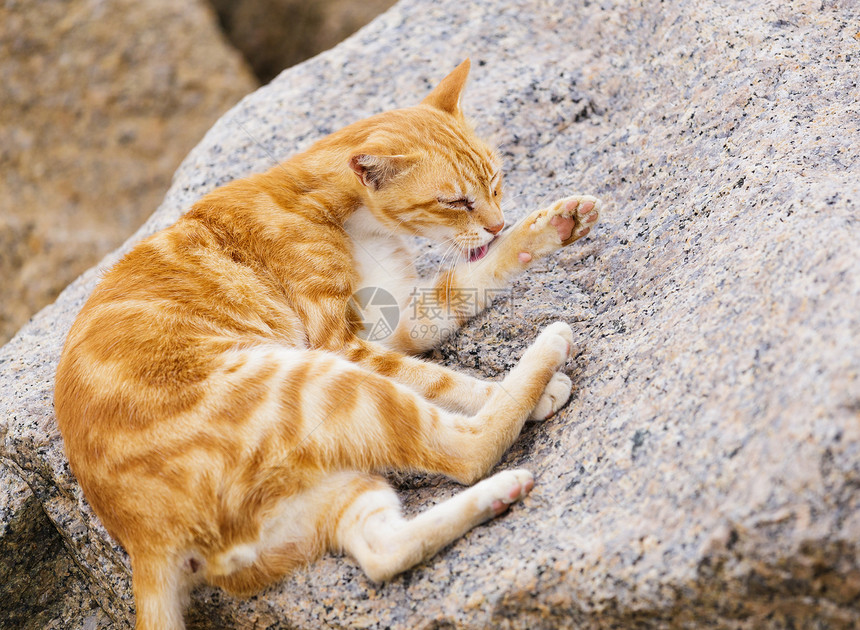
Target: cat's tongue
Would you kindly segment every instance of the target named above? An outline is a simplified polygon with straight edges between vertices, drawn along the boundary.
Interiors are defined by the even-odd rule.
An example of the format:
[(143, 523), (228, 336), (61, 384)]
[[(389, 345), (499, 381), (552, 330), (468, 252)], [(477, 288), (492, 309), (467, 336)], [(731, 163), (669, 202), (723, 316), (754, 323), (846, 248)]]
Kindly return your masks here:
[(483, 258), (486, 254), (489, 248), (489, 244), (486, 244), (478, 248), (473, 249), (468, 252), (468, 258), (469, 262), (474, 262)]

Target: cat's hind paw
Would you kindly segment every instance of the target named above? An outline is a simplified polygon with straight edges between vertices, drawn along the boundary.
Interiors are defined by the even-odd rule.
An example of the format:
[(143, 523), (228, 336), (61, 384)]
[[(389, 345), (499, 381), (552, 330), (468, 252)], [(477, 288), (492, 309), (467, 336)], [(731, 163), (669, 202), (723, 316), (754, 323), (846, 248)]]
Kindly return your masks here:
[(557, 412), (570, 398), (572, 385), (570, 378), (561, 372), (556, 372), (550, 380), (537, 404), (533, 410), (529, 419), (535, 421), (539, 421), (546, 420)]
[(526, 496), (532, 489), (534, 485), (533, 475), (529, 471), (521, 469), (501, 471), (478, 483), (473, 489), (479, 493), (478, 503), (487, 518), (498, 515), (507, 510), (510, 505)]

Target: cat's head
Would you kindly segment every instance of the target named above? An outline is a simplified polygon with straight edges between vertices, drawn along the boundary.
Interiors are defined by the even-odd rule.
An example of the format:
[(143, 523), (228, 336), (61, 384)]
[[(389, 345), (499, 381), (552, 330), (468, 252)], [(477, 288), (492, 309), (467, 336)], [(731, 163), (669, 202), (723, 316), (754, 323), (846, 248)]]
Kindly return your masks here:
[(450, 74), (416, 107), (389, 112), (370, 119), (371, 130), (360, 151), (351, 156), (349, 165), (362, 185), (367, 205), (378, 219), (391, 230), (424, 236), (439, 242), (456, 245), (467, 259), (478, 260), (485, 255), (489, 244), (504, 226), (504, 218), (500, 206), (502, 194), (501, 162), (493, 151), (477, 137), (460, 110), (460, 98), (471, 66), (467, 59)]

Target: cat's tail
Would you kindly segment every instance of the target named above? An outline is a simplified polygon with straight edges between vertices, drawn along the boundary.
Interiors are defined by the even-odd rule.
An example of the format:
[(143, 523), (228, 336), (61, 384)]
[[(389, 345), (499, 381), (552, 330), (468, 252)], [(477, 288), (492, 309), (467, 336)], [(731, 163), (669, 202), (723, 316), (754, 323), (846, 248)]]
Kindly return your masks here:
[(134, 596), (136, 611), (135, 630), (185, 630), (183, 611), (187, 604), (190, 587), (186, 569), (182, 562), (167, 554), (145, 553), (131, 554)]

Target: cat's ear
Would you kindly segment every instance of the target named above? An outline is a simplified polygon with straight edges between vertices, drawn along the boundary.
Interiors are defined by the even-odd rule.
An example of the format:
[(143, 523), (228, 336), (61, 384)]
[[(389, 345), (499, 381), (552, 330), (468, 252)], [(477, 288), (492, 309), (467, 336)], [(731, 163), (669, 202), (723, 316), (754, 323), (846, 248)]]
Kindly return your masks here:
[(363, 185), (378, 190), (410, 166), (414, 161), (412, 157), (405, 155), (381, 155), (357, 154), (350, 157), (349, 164), (351, 169), (359, 179)]
[(467, 58), (439, 83), (421, 103), (426, 104), (456, 116), (460, 116), (460, 98), (465, 86), (468, 76), (470, 68), (470, 59)]

